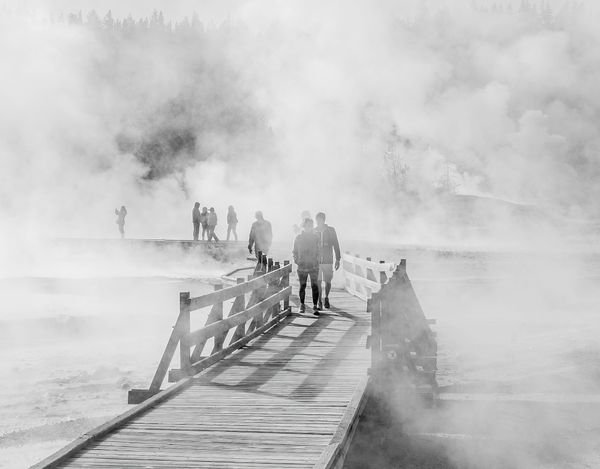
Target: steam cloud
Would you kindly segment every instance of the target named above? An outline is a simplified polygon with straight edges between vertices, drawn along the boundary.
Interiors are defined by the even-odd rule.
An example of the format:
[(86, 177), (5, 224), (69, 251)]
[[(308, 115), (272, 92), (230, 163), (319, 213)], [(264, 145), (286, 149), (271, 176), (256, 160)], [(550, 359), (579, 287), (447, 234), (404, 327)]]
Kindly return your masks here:
[[(270, 0), (184, 1), (33, 0), (24, 5), (16, 0), (0, 9), (0, 51), (3, 82), (0, 91), (0, 265), (9, 272), (27, 275), (27, 265), (35, 259), (27, 248), (43, 237), (117, 237), (113, 208), (124, 204), (128, 207), (127, 234), (131, 237), (190, 238), (192, 202), (217, 208), (223, 228), (226, 206), (237, 206), (241, 237), (257, 208), (273, 221), (277, 240), (289, 243), (301, 210), (323, 210), (345, 239), (353, 238), (422, 243), (512, 238), (540, 245), (597, 222), (600, 212), (600, 52), (595, 3), (448, 0), (425, 3), (415, 0), (282, 2)], [(565, 260), (557, 277), (554, 258), (524, 274), (521, 257), (497, 277), (516, 281), (493, 292), (494, 271), (488, 272), (489, 290), (474, 287), (461, 297), (453, 285), (437, 288), (417, 283), (425, 310), (453, 325), (444, 331), (449, 350), (461, 343), (474, 354), (487, 346), (489, 355), (504, 356), (504, 344), (519, 331), (519, 318), (561, 319), (559, 330), (567, 327), (566, 311), (584, 311), (578, 321), (595, 317), (595, 278), (579, 282), (588, 265), (582, 261)], [(494, 328), (499, 344), (477, 342), (489, 318), (466, 334), (464, 327), (492, 303), (493, 320), (507, 329)], [(595, 350), (598, 329), (586, 325), (585, 346)], [(441, 259), (426, 262), (446, 284)], [(184, 271), (199, 271), (195, 263)], [(468, 359), (455, 358), (467, 368)]]
[(414, 2), (305, 2), (287, 3), (246, 1), (217, 6), (207, 2), (203, 17), (192, 15), (186, 2), (164, 5), (169, 16), (152, 12), (134, 2), (126, 3), (106, 17), (110, 2), (96, 2), (81, 14), (69, 2), (3, 9), (1, 43), (5, 81), (2, 90), (2, 180), (0, 196), (5, 234), (113, 236), (112, 207), (124, 203), (130, 207), (129, 230), (130, 236), (189, 237), (189, 210), (195, 199), (223, 213), (230, 203), (238, 206), (243, 223), (249, 223), (254, 209), (261, 208), (278, 221), (282, 239), (303, 208), (323, 209), (353, 236), (398, 236), (406, 241), (434, 241), (440, 227), (428, 223), (449, 206), (440, 203), (439, 192), (482, 195), (533, 205), (550, 217), (586, 219), (598, 216), (599, 127), (598, 116), (598, 34), (588, 5), (535, 4), (436, 2), (428, 8)]

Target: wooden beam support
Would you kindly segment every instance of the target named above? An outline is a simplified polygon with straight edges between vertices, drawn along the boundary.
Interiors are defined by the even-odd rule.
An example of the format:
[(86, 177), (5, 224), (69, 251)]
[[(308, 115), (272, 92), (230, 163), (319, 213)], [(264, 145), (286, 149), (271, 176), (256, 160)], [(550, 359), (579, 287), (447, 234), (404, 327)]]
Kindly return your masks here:
[[(291, 311), (290, 309), (284, 309), (281, 313), (259, 328), (253, 331), (242, 338), (221, 351), (215, 354), (205, 358), (191, 365), (193, 374), (197, 374), (220, 360), (234, 351), (242, 347), (252, 340), (276, 325), (284, 318), (290, 315)], [(183, 374), (182, 370), (174, 369), (169, 372), (170, 381), (177, 381), (176, 377), (182, 379), (188, 376)]]
[(189, 307), (190, 299), (190, 292), (182, 292), (180, 295), (180, 319), (179, 323), (180, 335), (180, 341), (179, 345), (180, 349), (180, 368), (184, 370), (188, 369), (190, 365), (190, 344), (189, 340), (190, 324), (190, 311)]
[(291, 287), (287, 287), (286, 289), (282, 290), (249, 308), (242, 312), (217, 322), (211, 324), (203, 328), (190, 333), (189, 337), (192, 342), (199, 342), (202, 340), (213, 337), (217, 334), (224, 332), (264, 313), (264, 310), (283, 300), (291, 291)]
[(292, 270), (291, 264), (283, 266), (281, 269), (273, 271), (262, 276), (253, 277), (245, 283), (233, 286), (198, 297), (194, 298), (190, 298), (189, 310), (192, 311), (213, 305), (218, 302), (223, 302), (244, 294), (250, 293), (260, 287), (264, 287), (269, 282), (289, 274)]

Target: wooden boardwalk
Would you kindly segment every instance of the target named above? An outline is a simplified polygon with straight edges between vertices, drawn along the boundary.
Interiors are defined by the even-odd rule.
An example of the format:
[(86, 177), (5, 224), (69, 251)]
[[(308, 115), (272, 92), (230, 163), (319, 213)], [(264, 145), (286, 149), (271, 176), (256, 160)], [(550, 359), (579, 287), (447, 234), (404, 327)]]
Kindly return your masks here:
[(118, 428), (99, 438), (93, 439), (75, 452), (66, 448), (69, 458), (58, 463), (44, 460), (34, 467), (114, 468), (334, 468), (346, 448), (364, 400), (371, 353), (366, 348), (366, 338), (370, 331), (370, 316), (366, 311), (365, 302), (341, 290), (334, 290), (331, 295), (333, 310), (324, 312), (318, 318), (310, 314), (289, 316), (276, 326), (247, 345), (197, 375), (191, 384), (138, 414), (124, 420)]

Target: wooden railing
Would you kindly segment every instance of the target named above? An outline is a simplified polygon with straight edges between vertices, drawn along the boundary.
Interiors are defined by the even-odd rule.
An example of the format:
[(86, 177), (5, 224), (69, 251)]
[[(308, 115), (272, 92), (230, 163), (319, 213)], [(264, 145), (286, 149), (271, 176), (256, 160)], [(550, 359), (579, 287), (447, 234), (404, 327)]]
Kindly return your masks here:
[(342, 257), (342, 262), (345, 281), (345, 289), (351, 294), (366, 301), (370, 298), (372, 294), (377, 292), (381, 289), (381, 284), (385, 283), (392, 274), (396, 267), (395, 263), (383, 261), (375, 262), (369, 257), (363, 259), (356, 255), (351, 255), (345, 252)]
[[(171, 383), (196, 374), (236, 350), (275, 325), (291, 312), (289, 303), (292, 290), (288, 279), (293, 267), (287, 260), (283, 266), (259, 253), (254, 273), (246, 278), (238, 278), (235, 286), (225, 288), (221, 285), (215, 285), (215, 291), (199, 297), (191, 298), (189, 292), (180, 293), (180, 312), (149, 388), (129, 390), (128, 403), (137, 404), (160, 392), (161, 387), (178, 345), (180, 368), (169, 370), (168, 377)], [(191, 313), (211, 306), (205, 326), (197, 330), (191, 331)], [(225, 303), (232, 301), (227, 318), (223, 315)], [(210, 339), (212, 339), (212, 348), (206, 356), (204, 352)]]
[(406, 400), (406, 396), (398, 396), (408, 386), (421, 395), (431, 399), (437, 395), (436, 373), (437, 369), (437, 344), (435, 334), (429, 326), (436, 321), (427, 319), (418, 300), (406, 271), (406, 262), (404, 258), (397, 267), (392, 276), (381, 288), (379, 292), (373, 293), (367, 304), (367, 309), (372, 315), (372, 332), (368, 342), (371, 352), (372, 360), (370, 374), (373, 380), (373, 389), (386, 403), (400, 398)]

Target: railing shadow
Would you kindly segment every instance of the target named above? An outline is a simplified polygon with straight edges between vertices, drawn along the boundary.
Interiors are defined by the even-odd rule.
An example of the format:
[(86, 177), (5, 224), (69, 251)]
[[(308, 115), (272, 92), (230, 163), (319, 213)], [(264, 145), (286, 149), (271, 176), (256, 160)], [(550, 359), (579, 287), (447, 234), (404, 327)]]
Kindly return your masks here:
[[(314, 321), (284, 347), (260, 363), (252, 363), (251, 356), (256, 351), (274, 350), (269, 345), (270, 341), (279, 337), (279, 332), (288, 327), (301, 326), (293, 322), (298, 320), (299, 316), (291, 316), (249, 346), (239, 351), (235, 355), (223, 360), (212, 369), (203, 374), (199, 382), (227, 389), (242, 389), (247, 392), (270, 396), (284, 397), (304, 402), (316, 399), (333, 378), (335, 369), (345, 357), (348, 345), (356, 342), (356, 331), (361, 319), (347, 313), (343, 315), (345, 324), (351, 318), (354, 322), (341, 336), (337, 342), (331, 344), (331, 349), (324, 354), (306, 353), (315, 342), (315, 338), (336, 322), (338, 311), (334, 314), (323, 313), (317, 320), (307, 316), (302, 318)], [(299, 373), (296, 366), (293, 371), (289, 366), (293, 360), (299, 356), (308, 357), (314, 361), (307, 366), (306, 376), (300, 383), (292, 386), (281, 394), (271, 392), (261, 388), (268, 384), (282, 371)], [(246, 367), (256, 366), (255, 370), (235, 384), (228, 384), (216, 381), (220, 376), (238, 363)], [(326, 347), (329, 342), (319, 341), (319, 348)]]

